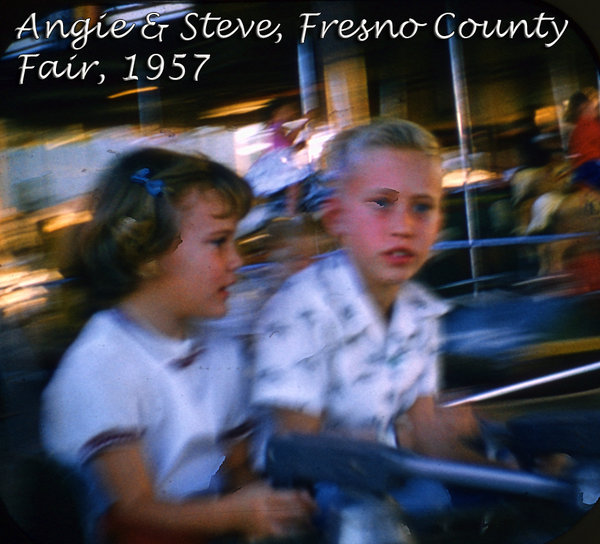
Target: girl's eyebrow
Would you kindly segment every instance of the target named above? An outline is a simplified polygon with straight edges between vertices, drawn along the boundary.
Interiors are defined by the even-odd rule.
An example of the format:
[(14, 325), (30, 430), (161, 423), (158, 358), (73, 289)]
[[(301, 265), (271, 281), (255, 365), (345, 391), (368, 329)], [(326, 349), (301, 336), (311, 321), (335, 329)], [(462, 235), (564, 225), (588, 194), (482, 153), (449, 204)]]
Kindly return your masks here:
[(223, 228), (224, 229), (219, 229), (211, 230), (207, 232), (207, 236), (211, 237), (216, 236), (228, 236), (233, 235), (235, 231), (233, 229)]

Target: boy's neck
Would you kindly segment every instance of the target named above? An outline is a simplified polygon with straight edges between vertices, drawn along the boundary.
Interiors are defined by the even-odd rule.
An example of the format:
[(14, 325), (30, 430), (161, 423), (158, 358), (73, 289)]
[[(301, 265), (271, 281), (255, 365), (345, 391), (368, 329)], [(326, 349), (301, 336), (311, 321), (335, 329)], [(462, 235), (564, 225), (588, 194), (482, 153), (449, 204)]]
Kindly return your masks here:
[(373, 301), (375, 306), (380, 313), (386, 324), (390, 322), (393, 314), (394, 305), (399, 292), (403, 284), (392, 284), (385, 285), (379, 284), (375, 285), (368, 280), (360, 270), (353, 258), (351, 253), (347, 252), (348, 257), (352, 261), (356, 276), (359, 282), (361, 282), (365, 291)]
[(386, 324), (390, 323), (393, 313), (394, 305), (399, 292), (402, 286), (400, 285), (391, 285), (383, 287), (380, 285), (374, 288), (366, 282), (365, 284), (367, 293), (368, 293), (375, 304), (376, 308), (378, 309)]
[(394, 290), (388, 293), (376, 295), (370, 289), (369, 291), (377, 307), (380, 311), (387, 325), (391, 321), (393, 313), (394, 305), (400, 286), (394, 286)]

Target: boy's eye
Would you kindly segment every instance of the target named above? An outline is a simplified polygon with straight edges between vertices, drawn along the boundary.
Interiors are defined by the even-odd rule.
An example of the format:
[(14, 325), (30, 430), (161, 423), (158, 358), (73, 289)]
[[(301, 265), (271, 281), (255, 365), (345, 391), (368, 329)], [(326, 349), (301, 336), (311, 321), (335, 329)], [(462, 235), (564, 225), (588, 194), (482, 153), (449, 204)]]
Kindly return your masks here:
[(384, 197), (380, 197), (382, 198), (376, 198), (371, 200), (370, 202), (374, 204), (379, 208), (389, 208), (393, 203), (393, 201), (388, 198)]
[(413, 209), (416, 213), (421, 214), (426, 213), (432, 210), (433, 210), (434, 207), (432, 203), (424, 202), (420, 202), (422, 203), (416, 203), (413, 205)]

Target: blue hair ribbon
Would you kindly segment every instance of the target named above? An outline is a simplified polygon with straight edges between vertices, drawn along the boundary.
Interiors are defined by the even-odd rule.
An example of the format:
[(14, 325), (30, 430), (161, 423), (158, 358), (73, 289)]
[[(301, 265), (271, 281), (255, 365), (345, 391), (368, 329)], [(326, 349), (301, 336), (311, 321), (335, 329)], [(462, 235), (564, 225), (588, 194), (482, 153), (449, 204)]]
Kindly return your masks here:
[(165, 185), (163, 181), (159, 179), (153, 180), (149, 178), (150, 170), (149, 168), (143, 168), (135, 172), (131, 177), (132, 182), (141, 184), (145, 186), (146, 190), (151, 196), (156, 197), (163, 194)]

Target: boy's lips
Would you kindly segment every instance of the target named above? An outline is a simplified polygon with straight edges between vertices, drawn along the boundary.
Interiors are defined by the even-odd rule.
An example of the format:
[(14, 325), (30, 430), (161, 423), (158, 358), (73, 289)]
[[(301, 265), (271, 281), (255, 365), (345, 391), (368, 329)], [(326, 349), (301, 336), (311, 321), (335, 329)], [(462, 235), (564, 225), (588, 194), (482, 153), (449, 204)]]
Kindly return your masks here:
[(399, 266), (406, 265), (412, 263), (416, 258), (416, 253), (412, 250), (408, 248), (404, 247), (396, 247), (385, 251), (381, 253), (385, 261), (389, 264)]

